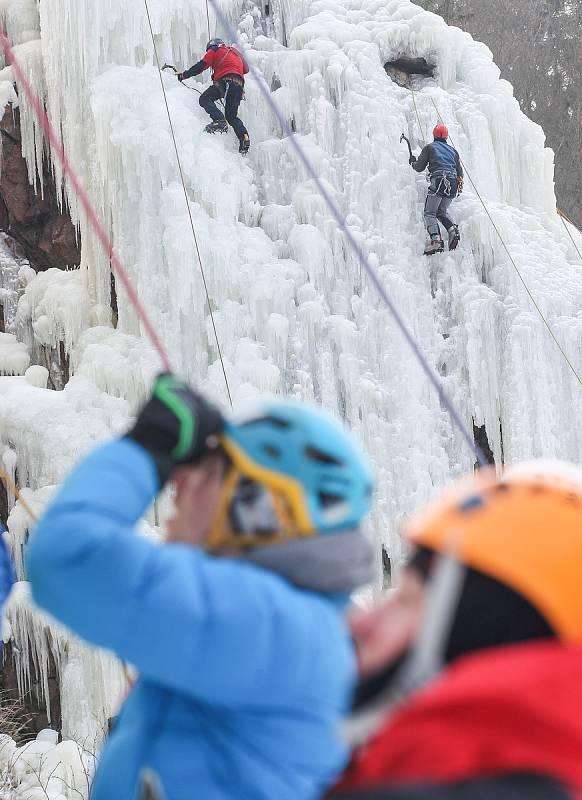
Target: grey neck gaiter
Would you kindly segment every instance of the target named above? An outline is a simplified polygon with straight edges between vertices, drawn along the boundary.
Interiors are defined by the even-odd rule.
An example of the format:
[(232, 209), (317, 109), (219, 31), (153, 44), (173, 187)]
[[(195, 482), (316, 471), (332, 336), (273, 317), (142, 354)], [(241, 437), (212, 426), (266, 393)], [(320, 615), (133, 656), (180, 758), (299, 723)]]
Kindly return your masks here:
[(277, 573), (296, 586), (316, 592), (331, 594), (348, 594), (360, 587), (372, 582), (376, 576), (376, 558), (372, 544), (360, 530), (355, 529), (329, 534), (318, 534), (311, 537), (253, 549), (242, 556), (243, 560)]

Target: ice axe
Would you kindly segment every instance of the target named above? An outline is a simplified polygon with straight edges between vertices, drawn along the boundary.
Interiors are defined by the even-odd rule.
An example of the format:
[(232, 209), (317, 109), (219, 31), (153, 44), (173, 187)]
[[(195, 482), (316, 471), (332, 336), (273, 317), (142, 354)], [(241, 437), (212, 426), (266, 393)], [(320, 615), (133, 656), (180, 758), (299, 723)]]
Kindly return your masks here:
[(413, 154), (410, 142), (407, 136), (403, 133), (400, 138), (400, 142), (401, 144), (404, 140), (407, 144), (411, 160), (413, 157), (414, 159), (414, 154)]
[[(181, 72), (173, 65), (165, 63), (162, 68), (162, 71), (168, 70), (172, 70), (176, 76)], [(199, 95), (203, 93), (195, 87), (187, 86), (183, 84), (187, 89), (197, 92)]]

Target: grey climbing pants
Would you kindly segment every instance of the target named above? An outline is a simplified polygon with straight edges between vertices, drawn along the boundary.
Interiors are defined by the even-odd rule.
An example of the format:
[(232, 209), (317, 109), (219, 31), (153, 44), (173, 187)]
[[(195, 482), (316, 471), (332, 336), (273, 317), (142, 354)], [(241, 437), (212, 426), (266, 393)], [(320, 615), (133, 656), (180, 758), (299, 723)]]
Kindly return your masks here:
[(454, 224), (447, 215), (451, 204), (454, 198), (450, 197), (444, 197), (437, 194), (431, 194), (430, 189), (425, 202), (424, 217), (427, 230), (431, 238), (439, 236), (440, 232), (438, 222), (440, 221), (447, 230)]
[(441, 222), (447, 231), (454, 225), (448, 216), (449, 207), (457, 195), (458, 189), (458, 182), (456, 176), (438, 173), (432, 176), (425, 204), (424, 214), (425, 222), (428, 232), (431, 237), (438, 237), (440, 233), (438, 222)]

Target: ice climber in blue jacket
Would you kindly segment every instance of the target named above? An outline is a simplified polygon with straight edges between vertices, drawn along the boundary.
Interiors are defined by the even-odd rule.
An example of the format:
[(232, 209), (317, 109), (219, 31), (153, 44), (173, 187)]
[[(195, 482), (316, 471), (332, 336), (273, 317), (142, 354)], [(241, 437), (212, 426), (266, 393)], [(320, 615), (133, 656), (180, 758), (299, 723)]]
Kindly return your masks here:
[[(326, 413), (282, 401), (265, 401), (243, 420), (226, 422), (217, 410), (178, 379), (167, 375), (158, 378), (151, 398), (126, 436), (97, 449), (76, 468), (39, 524), (27, 552), (28, 570), (36, 602), (90, 643), (110, 649), (137, 668), (139, 676), (106, 743), (93, 785), (92, 800), (134, 800), (153, 797), (168, 800), (301, 800), (318, 797), (346, 763), (347, 751), (339, 732), (339, 722), (348, 706), (356, 671), (354, 651), (342, 616), (350, 591), (372, 579), (372, 550), (358, 527), (371, 503), (372, 477), (365, 458), (351, 437)], [(169, 479), (175, 485), (175, 509), (165, 544), (157, 544), (136, 533), (136, 525)]]
[(462, 193), (464, 176), (460, 157), (456, 149), (447, 142), (448, 128), (440, 121), (433, 130), (434, 142), (425, 146), (417, 158), (411, 153), (409, 163), (416, 172), (423, 172), (428, 166), (430, 183), (425, 204), (424, 213), (425, 222), (430, 239), (423, 254), (432, 255), (444, 251), (444, 245), (439, 226), (440, 222), (447, 232), (449, 251), (455, 250), (460, 242), (459, 228), (448, 216), (450, 206), (453, 200)]

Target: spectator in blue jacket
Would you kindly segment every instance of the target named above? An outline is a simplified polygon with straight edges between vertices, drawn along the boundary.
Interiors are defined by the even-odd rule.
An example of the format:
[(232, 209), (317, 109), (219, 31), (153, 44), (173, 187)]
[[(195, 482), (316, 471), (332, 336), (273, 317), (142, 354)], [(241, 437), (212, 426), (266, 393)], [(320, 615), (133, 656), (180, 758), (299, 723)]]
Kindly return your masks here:
[[(109, 648), (138, 668), (139, 675), (104, 750), (92, 791), (92, 800), (136, 800), (140, 798), (222, 800), (305, 800), (318, 797), (346, 762), (347, 752), (337, 727), (349, 703), (356, 670), (352, 644), (342, 615), (350, 591), (372, 578), (373, 555), (358, 526), (369, 509), (373, 482), (366, 460), (350, 436), (326, 414), (300, 405), (275, 401), (264, 402), (245, 421), (230, 422), (184, 383), (168, 375), (158, 378), (152, 396), (126, 437), (95, 450), (71, 475), (38, 526), (28, 550), (28, 567), (35, 601), (92, 644)], [(135, 525), (170, 478), (175, 486), (175, 513), (169, 523), (167, 543), (158, 545), (136, 534)]]

